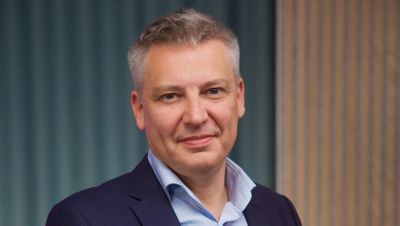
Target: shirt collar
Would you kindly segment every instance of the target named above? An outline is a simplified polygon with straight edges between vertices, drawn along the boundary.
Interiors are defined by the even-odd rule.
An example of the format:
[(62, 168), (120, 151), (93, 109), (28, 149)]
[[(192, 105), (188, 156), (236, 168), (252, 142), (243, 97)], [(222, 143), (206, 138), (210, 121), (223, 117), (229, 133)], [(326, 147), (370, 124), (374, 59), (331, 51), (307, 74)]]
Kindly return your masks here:
[(168, 187), (186, 187), (179, 177), (178, 178), (174, 172), (170, 169), (160, 160), (155, 156), (151, 150), (152, 149), (149, 149), (148, 154), (148, 159), (151, 166), (162, 187), (170, 200), (171, 200), (171, 193), (168, 189)]
[[(244, 210), (250, 201), (252, 196), (251, 191), (256, 185), (241, 168), (241, 167), (234, 163), (231, 159), (227, 158), (226, 186), (227, 186), (230, 202), (237, 208), (242, 211)], [(196, 200), (198, 200), (197, 198), (175, 173), (153, 154), (153, 153), (149, 148), (148, 155), (148, 159), (151, 166), (162, 187), (170, 200), (172, 197), (176, 188), (179, 187), (183, 188), (186, 192)]]
[(243, 170), (234, 162), (231, 159), (227, 158), (227, 169), (225, 181), (227, 187), (230, 200), (230, 202), (240, 210), (243, 211), (246, 207), (250, 201), (252, 196), (251, 190), (256, 186), (255, 184)]

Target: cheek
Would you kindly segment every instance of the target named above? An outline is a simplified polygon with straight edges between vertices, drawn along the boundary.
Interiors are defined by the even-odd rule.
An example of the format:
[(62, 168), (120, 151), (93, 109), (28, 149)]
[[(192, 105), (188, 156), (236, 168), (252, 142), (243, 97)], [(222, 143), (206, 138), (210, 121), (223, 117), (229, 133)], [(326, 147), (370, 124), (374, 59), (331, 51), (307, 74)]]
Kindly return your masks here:
[(176, 108), (175, 109), (170, 107), (169, 108), (165, 108), (149, 109), (145, 112), (146, 115), (145, 120), (147, 127), (147, 129), (156, 132), (166, 135), (170, 135), (175, 129), (179, 121), (179, 114)]
[(222, 131), (225, 131), (232, 132), (232, 130), (236, 130), (238, 119), (238, 114), (236, 106), (228, 106), (228, 108), (225, 104), (225, 107), (215, 107), (210, 110), (210, 114), (214, 120), (215, 122)]

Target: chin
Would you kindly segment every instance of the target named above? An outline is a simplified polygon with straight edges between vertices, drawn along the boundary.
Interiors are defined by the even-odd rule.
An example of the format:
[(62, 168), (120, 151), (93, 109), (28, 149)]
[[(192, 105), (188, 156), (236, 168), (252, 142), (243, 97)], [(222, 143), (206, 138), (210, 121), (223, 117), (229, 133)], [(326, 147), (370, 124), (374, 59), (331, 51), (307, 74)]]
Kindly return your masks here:
[(197, 169), (212, 169), (216, 167), (218, 167), (224, 163), (225, 159), (224, 157), (216, 155), (216, 153), (210, 152), (199, 152), (195, 154), (194, 155), (196, 156), (192, 156), (191, 160), (189, 164), (192, 168)]

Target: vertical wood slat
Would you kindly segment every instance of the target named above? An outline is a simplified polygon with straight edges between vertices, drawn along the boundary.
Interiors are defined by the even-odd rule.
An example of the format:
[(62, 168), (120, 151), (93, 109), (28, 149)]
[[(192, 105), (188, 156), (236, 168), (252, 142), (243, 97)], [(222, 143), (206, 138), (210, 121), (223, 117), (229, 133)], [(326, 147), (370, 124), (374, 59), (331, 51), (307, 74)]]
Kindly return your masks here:
[[(359, 62), (358, 62), (360, 70), (358, 78), (360, 79), (359, 84), (360, 89), (359, 92), (360, 99), (358, 112), (359, 116), (358, 138), (359, 146), (358, 156), (359, 160), (359, 172), (368, 172), (369, 166), (369, 160), (368, 149), (369, 151), (368, 141), (369, 127), (368, 123), (369, 113), (368, 115), (370, 101), (368, 97), (370, 93), (369, 87), (371, 87), (371, 82), (367, 75), (369, 74), (369, 61), (371, 53), (371, 49), (369, 44), (371, 37), (371, 26), (362, 26), (364, 23), (371, 24), (371, 4), (367, 4), (363, 1), (358, 1), (363, 3), (360, 7), (360, 20), (364, 22), (358, 24), (361, 29), (361, 33), (359, 37), (365, 37), (360, 40), (357, 46), (359, 54)], [(357, 182), (359, 192), (358, 193), (358, 198), (357, 205), (359, 210), (356, 215), (356, 219), (357, 225), (367, 225), (369, 221), (367, 217), (362, 217), (360, 213), (368, 213), (369, 209), (369, 195), (370, 193), (368, 183), (369, 179), (367, 173), (360, 173)]]
[[(278, 85), (278, 91), (288, 90), (292, 90), (292, 83), (289, 83), (291, 79), (287, 76), (293, 74), (293, 65), (288, 66), (283, 62), (294, 62), (288, 57), (291, 57), (291, 54), (289, 46), (284, 46), (283, 43), (292, 43), (292, 35), (285, 35), (291, 32), (289, 26), (292, 22), (290, 20), (293, 14), (290, 6), (291, 2), (280, 1), (279, 3), (280, 7), (285, 7), (286, 11), (281, 13), (282, 17), (278, 22), (279, 23), (278, 27), (281, 31), (283, 42), (277, 45), (281, 45), (281, 52), (276, 53), (279, 54), (278, 59), (282, 59), (279, 63), (281, 66), (277, 68), (277, 71), (285, 72), (276, 80), (280, 81)], [(295, 105), (286, 105), (285, 103), (291, 99), (291, 95), (287, 95), (278, 100), (278, 109), (281, 109), (282, 113), (285, 114), (284, 117), (277, 119), (279, 124), (285, 125), (285, 128), (289, 128), (291, 132), (283, 133), (287, 131), (282, 130), (278, 133), (277, 138), (278, 138), (277, 145), (281, 147), (285, 151), (277, 153), (278, 163), (278, 167), (282, 170), (284, 169), (291, 172), (294, 167), (294, 161), (292, 164), (292, 159), (293, 155), (289, 155), (286, 159), (282, 156), (280, 156), (284, 153), (288, 153), (292, 148), (292, 131), (294, 131), (293, 126), (291, 113), (293, 112), (292, 107)], [(295, 179), (291, 177), (293, 173), (288, 174), (289, 180), (284, 180), (278, 177), (277, 187), (284, 186), (287, 191), (291, 192)], [(289, 142), (284, 142), (284, 137), (289, 139), (286, 140)], [(288, 84), (284, 87), (283, 84)], [(295, 200), (296, 198), (294, 195), (293, 197)], [(284, 119), (284, 121), (278, 121)]]
[(380, 200), (384, 194), (380, 194), (380, 191), (382, 180), (381, 173), (382, 155), (383, 151), (382, 148), (383, 140), (382, 142), (383, 124), (381, 123), (382, 113), (383, 97), (382, 80), (385, 75), (382, 75), (383, 61), (383, 19), (383, 1), (375, 1), (374, 6), (375, 24), (372, 45), (375, 50), (373, 58), (374, 66), (372, 73), (374, 90), (373, 101), (374, 105), (372, 115), (372, 125), (374, 129), (372, 138), (373, 142), (372, 149), (374, 158), (372, 168), (369, 169), (372, 170), (372, 193), (381, 195), (375, 195), (372, 200), (371, 207), (372, 207), (371, 218), (371, 225), (381, 225), (381, 214), (379, 210), (382, 208)]
[[(329, 150), (330, 152), (329, 139), (326, 138), (331, 136), (331, 131), (329, 128), (329, 120), (331, 116), (332, 109), (330, 104), (324, 104), (320, 110), (322, 115), (320, 121), (318, 129), (320, 131), (318, 139), (320, 143), (317, 150), (321, 150), (321, 154), (318, 160), (318, 198), (318, 209), (325, 209), (326, 211), (317, 216), (317, 225), (329, 225), (329, 215), (327, 214), (331, 208), (329, 201), (329, 194), (333, 185), (327, 175), (330, 173), (329, 168), (331, 168)], [(330, 63), (333, 56), (327, 51), (322, 51), (332, 45), (333, 39), (333, 34), (332, 29), (322, 29), (331, 26), (331, 19), (333, 14), (332, 9), (333, 5), (331, 1), (326, 1), (320, 8), (322, 9), (319, 15), (319, 20), (321, 20), (319, 28), (321, 33), (321, 47), (319, 51), (321, 55), (321, 62), (319, 74), (330, 74)], [(332, 93), (329, 77), (327, 76), (321, 78), (321, 89), (324, 94), (320, 96), (320, 100), (319, 104), (324, 103), (329, 103), (331, 100), (330, 94)]]
[[(393, 217), (389, 217), (400, 214), (395, 212), (399, 208), (399, 203), (395, 201), (395, 193), (399, 191), (395, 189), (394, 184), (399, 178), (396, 168), (396, 164), (399, 165), (395, 158), (396, 152), (400, 152), (395, 146), (395, 141), (399, 139), (399, 133), (396, 138), (396, 127), (394, 126), (387, 126), (387, 130), (385, 140), (386, 141), (387, 153), (385, 161), (386, 163), (386, 170), (385, 174), (388, 174), (387, 181), (391, 185), (392, 189), (389, 189), (383, 201), (385, 206), (385, 212), (383, 218), (387, 219), (385, 226), (393, 225), (397, 225)], [(398, 67), (398, 61), (396, 62), (394, 57), (388, 57), (391, 56), (395, 56), (399, 54), (399, 50), (392, 47), (396, 47), (396, 40), (399, 40), (399, 36), (396, 36), (396, 29), (389, 29), (396, 26), (396, 21), (400, 21), (396, 16), (398, 17), (399, 10), (396, 8), (396, 4), (400, 5), (398, 1), (397, 2), (389, 1), (386, 6), (387, 10), (387, 16), (385, 21), (386, 25), (386, 52), (385, 56), (387, 56), (385, 63), (386, 65), (386, 72), (387, 76), (386, 83), (396, 83), (396, 77), (400, 74), (398, 69), (396, 74), (396, 67)], [(387, 86), (386, 105), (386, 116), (388, 124), (396, 125), (396, 103), (396, 90), (398, 93), (398, 87), (392, 86)], [(397, 105), (399, 102), (397, 95)], [(398, 124), (397, 128), (398, 130), (400, 126)], [(400, 79), (397, 77), (397, 78), (400, 82)], [(400, 108), (398, 105), (397, 109)], [(400, 112), (397, 111), (398, 115)]]
[[(308, 29), (306, 27), (306, 20), (304, 17), (306, 13), (304, 5), (300, 4), (296, 2), (293, 8), (295, 17), (293, 17), (294, 24), (296, 32), (293, 36), (296, 40), (295, 42), (293, 53), (297, 57), (291, 58), (296, 60), (294, 64), (296, 66), (295, 71), (292, 78), (296, 80), (297, 82), (293, 84), (295, 88), (293, 91), (293, 96), (296, 101), (296, 110), (297, 114), (292, 114), (292, 119), (296, 130), (293, 139), (296, 139), (293, 145), (296, 149), (292, 149), (292, 153), (296, 152), (297, 158), (301, 158), (305, 159), (306, 157), (304, 150), (305, 145), (304, 133), (298, 130), (303, 127), (308, 120), (302, 121), (295, 120), (295, 118), (305, 116), (304, 112), (305, 110), (303, 100), (305, 99), (304, 96), (307, 95), (304, 86), (304, 81), (307, 76), (305, 72), (306, 64), (306, 57), (304, 49), (308, 45), (305, 45), (305, 39), (300, 30)], [(307, 202), (307, 197), (304, 192), (306, 189), (306, 187), (299, 184), (299, 182), (305, 179), (306, 169), (303, 164), (305, 161), (296, 162), (297, 167), (291, 170), (295, 170), (296, 183), (292, 189), (299, 189), (299, 194), (296, 199), (300, 202)], [(297, 172), (296, 168), (304, 169)], [(300, 48), (294, 48), (299, 46)], [(298, 18), (302, 18), (298, 20)]]
[(302, 218), (304, 225), (378, 225), (393, 226), (399, 223), (399, 173), (400, 81), (400, 53), (399, 49), (400, 17), (399, 2), (395, 0), (372, 1), (350, 0), (325, 1), (313, 0), (298, 1), (292, 0), (280, 0), (277, 5), (278, 15), (277, 57), (278, 61), (277, 98), (277, 143), (278, 156), (277, 189), (292, 198)]

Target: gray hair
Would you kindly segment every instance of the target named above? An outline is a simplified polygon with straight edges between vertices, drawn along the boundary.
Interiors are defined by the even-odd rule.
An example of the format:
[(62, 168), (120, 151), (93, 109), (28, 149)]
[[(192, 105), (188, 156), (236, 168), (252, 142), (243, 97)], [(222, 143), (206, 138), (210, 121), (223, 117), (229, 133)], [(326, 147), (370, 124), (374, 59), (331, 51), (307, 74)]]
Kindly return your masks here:
[(159, 18), (153, 23), (146, 27), (138, 39), (132, 45), (128, 53), (128, 60), (131, 73), (136, 89), (141, 92), (143, 80), (143, 68), (144, 60), (149, 50), (152, 46), (165, 44), (176, 45), (192, 44), (193, 45), (199, 44), (211, 40), (218, 40), (222, 41), (229, 51), (236, 78), (238, 81), (240, 77), (240, 72), (239, 63), (240, 53), (238, 41), (236, 37), (231, 30), (219, 22), (209, 16), (199, 13), (192, 9), (182, 9)]

